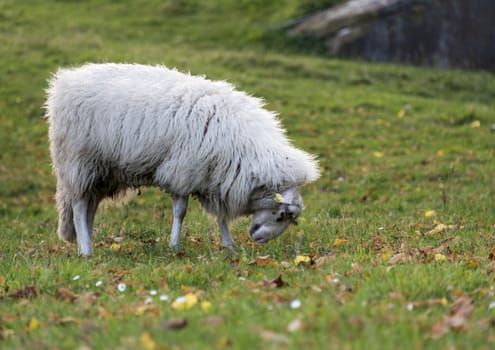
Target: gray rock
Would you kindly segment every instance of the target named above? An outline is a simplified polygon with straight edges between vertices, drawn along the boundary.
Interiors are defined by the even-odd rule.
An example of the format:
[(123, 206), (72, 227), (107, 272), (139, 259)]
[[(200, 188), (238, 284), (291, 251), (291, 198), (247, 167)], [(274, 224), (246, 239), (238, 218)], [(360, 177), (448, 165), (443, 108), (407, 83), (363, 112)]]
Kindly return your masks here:
[(290, 34), (304, 35), (324, 40), (329, 53), (341, 56), (360, 57), (369, 60), (408, 63), (446, 68), (450, 67), (477, 68), (495, 70), (495, 0), (351, 0), (342, 4), (295, 21), (289, 30)]

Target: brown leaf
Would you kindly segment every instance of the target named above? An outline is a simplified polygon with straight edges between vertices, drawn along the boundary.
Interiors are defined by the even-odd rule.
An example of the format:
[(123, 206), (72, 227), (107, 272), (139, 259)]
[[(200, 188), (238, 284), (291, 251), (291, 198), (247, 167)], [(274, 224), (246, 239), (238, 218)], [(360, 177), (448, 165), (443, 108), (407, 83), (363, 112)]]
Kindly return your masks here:
[(94, 304), (99, 296), (100, 296), (100, 293), (98, 292), (90, 291), (81, 295), (78, 300), (80, 302), (84, 302), (90, 304)]
[(260, 332), (260, 337), (265, 340), (271, 341), (275, 343), (279, 343), (288, 344), (290, 343), (290, 338), (285, 335), (266, 330), (264, 330)]
[(160, 327), (163, 329), (175, 330), (179, 330), (184, 328), (186, 327), (188, 323), (187, 319), (183, 318), (184, 319), (177, 319), (165, 320), (160, 323)]
[(455, 300), (451, 307), (450, 313), (447, 315), (436, 321), (432, 328), (432, 337), (437, 338), (442, 336), (450, 330), (458, 332), (465, 330), (467, 322), (474, 310), (474, 306), (471, 298), (465, 296), (461, 296)]
[(495, 261), (493, 261), (491, 262), (486, 265), (485, 266), (486, 272), (489, 274), (495, 273)]
[(390, 258), (388, 262), (391, 264), (396, 264), (400, 262), (405, 262), (406, 258), (404, 253), (397, 253)]
[(263, 267), (268, 265), (272, 260), (269, 254), (265, 256), (257, 256), (255, 260), (257, 265)]
[(204, 322), (208, 325), (214, 326), (221, 325), (224, 323), (224, 317), (219, 315), (213, 315), (205, 318)]
[(354, 273), (358, 274), (362, 274), (362, 270), (359, 264), (357, 263), (352, 263), (351, 266)]
[(491, 261), (495, 260), (495, 244), (490, 250), (488, 257)]
[(263, 277), (263, 282), (265, 286), (273, 288), (280, 288), (288, 286), (288, 285), (289, 284), (282, 280), (282, 275), (280, 275), (272, 280), (268, 280), (264, 278)]
[(71, 290), (67, 288), (61, 287), (56, 291), (55, 296), (57, 299), (65, 301), (69, 301), (69, 302), (73, 303), (77, 300), (79, 296), (71, 291)]
[(59, 325), (64, 326), (69, 324), (78, 323), (78, 319), (77, 321), (74, 317), (66, 316), (68, 317), (64, 317), (58, 320), (57, 323)]
[(26, 286), (11, 293), (8, 296), (15, 299), (20, 299), (33, 298), (37, 297), (38, 294), (35, 285), (30, 285), (32, 286)]
[(474, 307), (472, 299), (468, 297), (462, 296), (461, 296), (452, 304), (451, 311), (451, 315), (460, 317), (464, 319), (466, 319), (470, 317), (474, 310)]

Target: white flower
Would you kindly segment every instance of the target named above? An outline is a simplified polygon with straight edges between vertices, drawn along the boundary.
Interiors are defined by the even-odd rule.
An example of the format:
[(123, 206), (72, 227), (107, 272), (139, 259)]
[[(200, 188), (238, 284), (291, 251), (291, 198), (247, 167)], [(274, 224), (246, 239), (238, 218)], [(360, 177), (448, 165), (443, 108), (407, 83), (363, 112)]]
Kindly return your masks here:
[(153, 302), (153, 298), (151, 297), (147, 297), (144, 302), (146, 305), (151, 304)]
[(488, 307), (490, 309), (491, 309), (495, 308), (495, 302), (491, 302)]
[(157, 291), (155, 290), (150, 290), (149, 294), (153, 296), (157, 295)]
[(102, 285), (104, 283), (100, 280), (98, 280), (95, 284), (96, 287), (98, 287)]
[(77, 275), (73, 277), (74, 282), (75, 281), (80, 279), (80, 275)]
[(120, 292), (124, 292), (126, 289), (126, 284), (124, 283), (119, 283), (117, 287), (117, 288)]
[(290, 302), (290, 308), (295, 309), (296, 309), (300, 308), (302, 304), (300, 300), (299, 299), (295, 299)]
[(168, 301), (169, 299), (168, 295), (164, 294), (162, 295), (160, 295), (159, 299), (162, 301)]
[(412, 303), (408, 303), (407, 305), (407, 309), (408, 311), (412, 311), (414, 309), (414, 305)]

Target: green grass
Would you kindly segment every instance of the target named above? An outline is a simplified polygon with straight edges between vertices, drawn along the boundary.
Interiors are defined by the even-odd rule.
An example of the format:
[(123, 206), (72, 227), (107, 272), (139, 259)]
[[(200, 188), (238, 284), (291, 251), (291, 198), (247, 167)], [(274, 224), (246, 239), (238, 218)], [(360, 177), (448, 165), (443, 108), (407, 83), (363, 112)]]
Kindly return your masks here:
[[(287, 38), (277, 30), (279, 25), (313, 8), (310, 1), (169, 1), (4, 1), (0, 3), (0, 230), (0, 348), (47, 349), (276, 348), (390, 349), (403, 348), (492, 348), (495, 341), (493, 334), (494, 269), (489, 252), (495, 244), (495, 192), (494, 135), (489, 128), (495, 121), (495, 76), (481, 72), (445, 71), (330, 59), (316, 55), (319, 46), (305, 44), (298, 38)], [(42, 117), (46, 81), (59, 66), (73, 66), (90, 60), (162, 64), (234, 83), (238, 88), (266, 99), (268, 109), (277, 111), (295, 145), (319, 156), (322, 179), (301, 189), (306, 207), (300, 224), (266, 246), (253, 244), (247, 236), (248, 218), (242, 218), (231, 227), (239, 248), (235, 255), (224, 250), (215, 224), (193, 200), (185, 222), (182, 254), (173, 254), (166, 249), (171, 222), (170, 198), (155, 189), (146, 189), (124, 206), (100, 209), (96, 221), (95, 253), (91, 259), (78, 258), (75, 247), (62, 242), (56, 237), (55, 184), (49, 160), (46, 122)], [(473, 301), (474, 313), (461, 319), (462, 327), (439, 333), (433, 327), (448, 316), (454, 302), (465, 297)], [(187, 310), (174, 310), (172, 301), (188, 292), (197, 295), (200, 303)], [(187, 319), (187, 326), (179, 330), (168, 330), (164, 320)], [(313, 266), (295, 266), (294, 259), (299, 255), (312, 256)], [(281, 275), (287, 285), (275, 289), (269, 281)], [(291, 333), (286, 327), (295, 320), (301, 320), (301, 328)], [(256, 257), (270, 255), (271, 262), (265, 266), (256, 263)], [(439, 223), (457, 226), (429, 234)], [(293, 309), (288, 306), (293, 299), (301, 300), (301, 308)], [(151, 290), (158, 290), (151, 304), (145, 304)], [(116, 288), (121, 281), (128, 286), (122, 294)], [(199, 304), (206, 301), (212, 304), (206, 311)], [(169, 301), (158, 300), (163, 293), (169, 296)]]

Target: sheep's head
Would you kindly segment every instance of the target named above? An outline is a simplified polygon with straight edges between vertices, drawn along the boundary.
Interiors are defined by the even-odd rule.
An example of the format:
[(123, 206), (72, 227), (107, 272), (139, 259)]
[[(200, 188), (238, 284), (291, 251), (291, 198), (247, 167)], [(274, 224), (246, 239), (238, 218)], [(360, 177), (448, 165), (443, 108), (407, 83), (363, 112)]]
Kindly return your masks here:
[(259, 243), (264, 243), (282, 234), (291, 223), (296, 224), (302, 209), (302, 199), (296, 187), (294, 187), (284, 191), (282, 194), (268, 195), (268, 197), (262, 198), (254, 201), (253, 210), (253, 218), (249, 229), (249, 233), (252, 239)]

